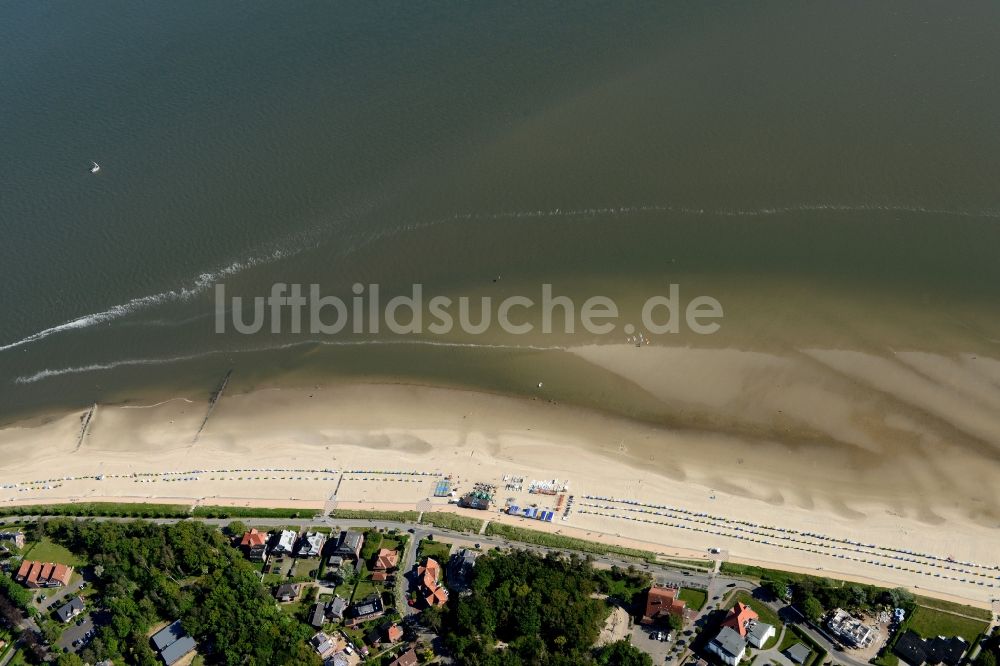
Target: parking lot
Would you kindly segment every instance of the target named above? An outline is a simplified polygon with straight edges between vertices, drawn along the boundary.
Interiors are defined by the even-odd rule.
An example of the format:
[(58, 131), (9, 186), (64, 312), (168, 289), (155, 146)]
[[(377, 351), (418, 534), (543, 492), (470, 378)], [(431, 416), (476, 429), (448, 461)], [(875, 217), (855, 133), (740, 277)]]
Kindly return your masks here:
[(632, 645), (650, 655), (654, 664), (675, 663), (667, 661), (668, 655), (678, 655), (681, 653), (673, 653), (671, 649), (673, 642), (667, 642), (650, 637), (659, 630), (654, 630), (639, 624), (634, 624), (630, 631)]
[(82, 623), (77, 625), (75, 620), (64, 630), (57, 644), (60, 649), (67, 648), (72, 651), (78, 651), (88, 643), (92, 636), (88, 637), (91, 631), (95, 631), (95, 626), (91, 617), (88, 615), (82, 619)]

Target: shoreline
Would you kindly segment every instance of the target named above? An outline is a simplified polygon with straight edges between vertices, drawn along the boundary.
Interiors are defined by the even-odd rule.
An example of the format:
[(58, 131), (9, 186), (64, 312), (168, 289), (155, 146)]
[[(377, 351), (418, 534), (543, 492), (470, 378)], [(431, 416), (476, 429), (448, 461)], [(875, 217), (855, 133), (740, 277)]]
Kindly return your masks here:
[[(931, 518), (922, 507), (938, 496), (924, 488), (866, 487), (839, 483), (852, 470), (832, 467), (812, 454), (805, 459), (777, 443), (751, 444), (723, 436), (670, 431), (540, 400), (520, 400), (466, 391), (408, 385), (341, 384), (309, 389), (266, 389), (224, 396), (195, 445), (192, 439), (209, 407), (182, 397), (152, 405), (100, 406), (78, 451), (81, 413), (71, 413), (38, 426), (0, 429), (0, 453), (5, 455), (4, 487), (0, 489), (0, 506), (105, 501), (322, 509), (341, 506), (453, 511), (445, 498), (434, 498), (434, 483), (447, 476), (460, 493), (481, 482), (497, 485), (496, 502), (555, 507), (556, 497), (527, 493), (531, 480), (561, 480), (575, 498), (572, 512), (549, 523), (489, 514), (484, 519), (615, 543), (642, 542), (640, 549), (705, 556), (709, 547), (720, 547), (731, 562), (767, 562), (769, 567), (909, 587), (929, 596), (984, 603), (998, 592), (977, 582), (1000, 584), (1000, 578), (959, 576), (953, 581), (933, 574), (952, 574), (931, 560), (897, 569), (886, 551), (872, 554), (878, 565), (843, 559), (821, 542), (811, 554), (769, 532), (745, 539), (732, 525), (775, 525), (792, 533), (820, 533), (836, 540), (849, 539), (994, 566), (998, 529), (973, 518), (962, 505), (937, 505)], [(666, 519), (644, 514), (663, 504), (683, 512)], [(604, 510), (591, 498), (614, 497), (633, 502)], [(756, 459), (735, 457), (733, 452), (752, 445)], [(691, 515), (719, 516), (711, 525), (699, 524)], [(517, 489), (505, 488), (504, 478), (523, 478)]]

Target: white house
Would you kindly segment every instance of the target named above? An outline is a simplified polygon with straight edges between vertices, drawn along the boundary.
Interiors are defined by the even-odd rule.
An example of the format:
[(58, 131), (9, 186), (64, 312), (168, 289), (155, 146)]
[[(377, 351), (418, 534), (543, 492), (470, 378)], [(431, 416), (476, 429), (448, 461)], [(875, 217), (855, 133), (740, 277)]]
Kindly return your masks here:
[(717, 635), (707, 646), (708, 650), (719, 657), (724, 663), (730, 666), (737, 666), (745, 655), (746, 649), (746, 643), (743, 637), (735, 630), (728, 626), (722, 628)]
[(282, 530), (279, 534), (277, 542), (273, 549), (271, 551), (272, 555), (290, 555), (292, 554), (296, 539), (296, 532), (288, 530)]
[(757, 621), (751, 621), (748, 627), (746, 640), (752, 646), (759, 649), (763, 647), (768, 640), (776, 635), (775, 627), (769, 624)]
[(300, 540), (298, 555), (300, 557), (317, 557), (321, 554), (325, 539), (324, 535), (317, 532), (309, 532)]

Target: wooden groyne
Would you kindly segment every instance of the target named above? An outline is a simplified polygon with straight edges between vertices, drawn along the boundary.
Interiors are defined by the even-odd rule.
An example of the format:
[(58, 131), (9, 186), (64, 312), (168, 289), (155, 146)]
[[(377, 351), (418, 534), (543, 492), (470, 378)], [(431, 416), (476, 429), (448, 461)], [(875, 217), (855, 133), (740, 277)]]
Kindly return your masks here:
[(209, 402), (208, 410), (199, 428), (195, 434), (192, 441), (192, 445), (196, 443), (200, 435), (204, 429), (216, 405), (221, 398), (231, 376), (234, 370), (229, 369), (217, 389), (213, 393)]
[(94, 403), (92, 407), (81, 419), (82, 422), (81, 429), (76, 446), (74, 451), (78, 451), (81, 447), (87, 433), (97, 410), (97, 403)]

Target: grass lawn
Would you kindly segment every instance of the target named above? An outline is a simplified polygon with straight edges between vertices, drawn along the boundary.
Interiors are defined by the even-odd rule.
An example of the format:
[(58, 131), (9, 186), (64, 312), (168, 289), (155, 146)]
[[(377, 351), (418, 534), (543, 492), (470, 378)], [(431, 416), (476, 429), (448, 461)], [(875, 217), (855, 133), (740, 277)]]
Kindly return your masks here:
[(755, 599), (747, 592), (739, 589), (727, 604), (727, 609), (733, 608), (737, 602), (742, 602), (751, 608), (759, 617), (761, 622), (767, 623), (775, 627), (776, 633), (780, 634), (781, 629), (783, 625), (776, 612), (762, 602)]
[(331, 517), (345, 519), (363, 519), (404, 522), (416, 522), (420, 514), (416, 511), (379, 511), (334, 509), (331, 513)]
[(293, 577), (315, 577), (318, 573), (320, 566), (320, 558), (297, 558), (294, 563), (293, 568)]
[(343, 583), (334, 588), (334, 595), (345, 599), (350, 601), (353, 594), (353, 585), (347, 583)]
[(713, 561), (709, 560), (698, 560), (678, 559), (665, 557), (657, 558), (657, 562), (669, 566), (673, 566), (683, 568), (696, 569), (705, 571), (711, 569), (714, 565)]
[(299, 611), (303, 605), (301, 601), (293, 601), (295, 602), (284, 603), (278, 604), (281, 611), (290, 616), (295, 616)]
[(358, 583), (354, 591), (352, 602), (356, 603), (374, 594), (378, 594), (379, 592), (375, 585), (369, 580), (360, 580)]
[(924, 638), (933, 638), (937, 636), (959, 636), (971, 643), (988, 627), (987, 622), (956, 615), (939, 610), (918, 606), (907, 623), (908, 627)]
[(613, 554), (650, 562), (655, 562), (657, 558), (656, 553), (586, 540), (496, 522), (489, 522), (485, 531), (487, 535), (503, 537), (510, 540), (553, 548), (559, 548), (597, 554)]
[(678, 595), (681, 600), (685, 601), (687, 606), (695, 610), (701, 610), (707, 601), (707, 592), (704, 590), (689, 588), (682, 588)]
[(365, 645), (363, 638), (365, 634), (360, 629), (356, 628), (341, 627), (341, 631), (343, 631), (356, 646)]
[(32, 560), (38, 560), (44, 562), (52, 562), (77, 567), (85, 563), (83, 560), (64, 547), (53, 542), (47, 537), (43, 537), (42, 539), (29, 547), (25, 553), (24, 558)]
[(455, 514), (448, 512), (425, 512), (421, 519), (421, 524), (429, 524), (441, 528), (465, 532), (478, 533), (482, 526), (484, 521), (480, 518), (474, 518)]
[(899, 660), (897, 656), (890, 652), (885, 652), (887, 653), (878, 656), (871, 662), (877, 666), (899, 666)]
[(991, 620), (991, 610), (969, 606), (957, 603), (918, 595), (916, 601), (918, 605), (933, 609), (964, 615), (981, 619), (987, 622)]
[(391, 537), (383, 537), (381, 544), (381, 548), (385, 548), (391, 550), (399, 550), (402, 542), (399, 539)]
[(449, 544), (423, 539), (418, 546), (418, 563), (423, 563), (425, 558), (431, 557), (437, 560), (442, 566), (446, 564), (448, 560), (451, 548), (451, 544)]
[(786, 629), (784, 636), (778, 648), (780, 653), (784, 651), (795, 644), (801, 642), (797, 635), (789, 629)]

